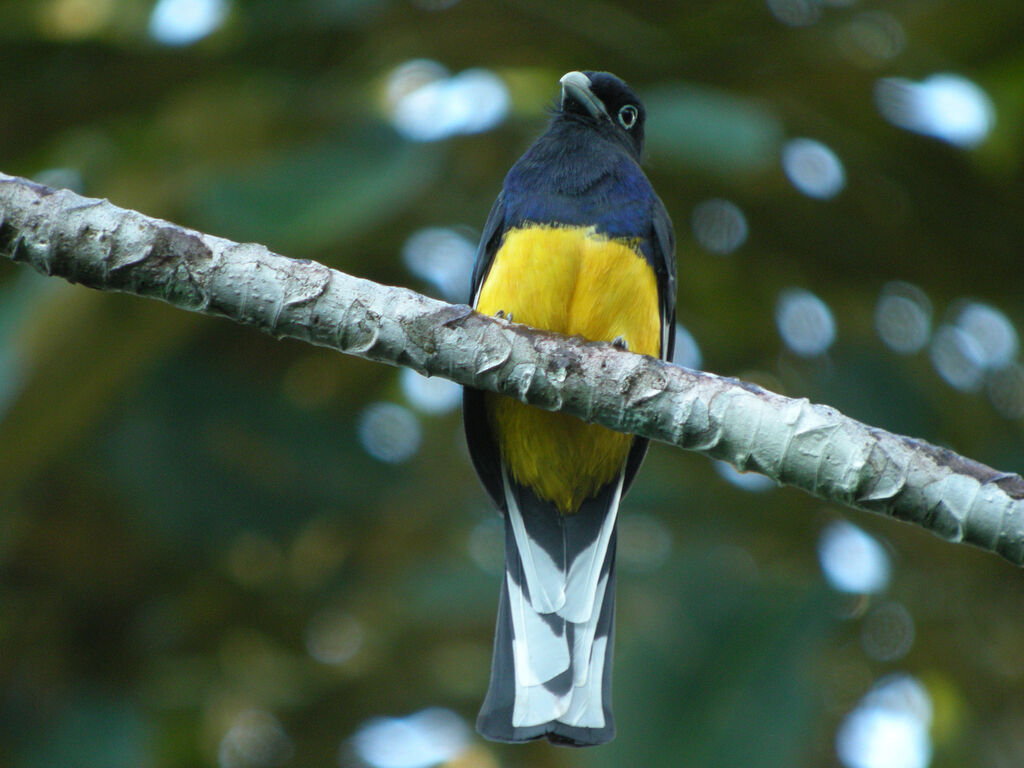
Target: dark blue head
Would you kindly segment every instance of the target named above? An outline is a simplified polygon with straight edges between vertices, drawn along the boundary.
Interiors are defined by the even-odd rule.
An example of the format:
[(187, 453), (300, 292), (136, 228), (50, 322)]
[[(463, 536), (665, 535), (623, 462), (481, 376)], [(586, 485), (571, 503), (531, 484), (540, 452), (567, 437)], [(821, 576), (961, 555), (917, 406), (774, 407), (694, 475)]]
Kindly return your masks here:
[(642, 154), (644, 135), (645, 109), (636, 95), (628, 85), (616, 76), (606, 72), (584, 71), (574, 71), (566, 74), (560, 80), (562, 91), (559, 114), (591, 124), (602, 133), (614, 137), (625, 145), (639, 163)]

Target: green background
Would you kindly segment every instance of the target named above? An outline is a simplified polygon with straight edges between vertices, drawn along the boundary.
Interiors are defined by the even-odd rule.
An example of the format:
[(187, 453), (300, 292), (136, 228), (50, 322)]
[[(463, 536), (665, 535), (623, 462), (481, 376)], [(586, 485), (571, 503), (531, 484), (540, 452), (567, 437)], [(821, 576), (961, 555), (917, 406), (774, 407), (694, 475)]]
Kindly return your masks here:
[[(152, 3), (139, 0), (0, 1), (0, 171), (55, 183), (184, 225), (437, 295), (402, 262), (402, 244), (423, 227), (445, 227), (475, 239), (507, 169), (543, 127), (560, 76), (570, 69), (608, 69), (628, 79), (650, 106), (647, 172), (675, 221), (679, 261), (679, 319), (701, 346), (704, 368), (831, 405), (869, 424), (922, 437), (1009, 472), (1024, 467), (1021, 412), (998, 407), (998, 376), (972, 393), (954, 390), (937, 373), (926, 350), (900, 356), (880, 341), (873, 320), (879, 292), (892, 279), (915, 283), (932, 301), (932, 327), (952, 320), (963, 299), (981, 300), (1021, 327), (1024, 226), (1024, 5), (1018, 0), (551, 2), (312, 0), (234, 2), (222, 27), (191, 46), (161, 46), (147, 32)], [(486, 689), (498, 582), (495, 519), (467, 461), (458, 412), (424, 413), (409, 403), (396, 371), (133, 297), (100, 294), (0, 262), (0, 766), (360, 765), (349, 738), (370, 719), (444, 706), (471, 723)], [(994, 556), (943, 542), (919, 530), (821, 502), (791, 489), (743, 490), (703, 458), (655, 445), (623, 511), (614, 691), (619, 734), (610, 747), (584, 751), (489, 744), (473, 735), (451, 766), (834, 766), (836, 730), (878, 679), (907, 672), (928, 691), (933, 767), (1024, 765), (1024, 579)], [(385, 89), (395, 67), (425, 57), (455, 73), (482, 66), (508, 87), (510, 114), (492, 130), (423, 144), (404, 140), (391, 126)], [(880, 77), (923, 79), (945, 71), (966, 77), (989, 94), (997, 120), (988, 138), (970, 150), (900, 129), (882, 117), (872, 96)], [(823, 528), (847, 518), (882, 542), (893, 569), (888, 588), (875, 595), (845, 595), (828, 587), (815, 549)], [(773, 317), (781, 290), (810, 290), (832, 309), (838, 337), (827, 353), (807, 360), (785, 350)], [(800, 136), (823, 142), (843, 162), (846, 186), (830, 200), (807, 197), (791, 184), (779, 163), (784, 143)], [(358, 428), (369, 405), (402, 405), (423, 430), (419, 449), (404, 462), (385, 463), (368, 454)], [(717, 197), (740, 207), (750, 232), (727, 256), (702, 248), (691, 225), (694, 206)], [(310, 655), (311, 637), (341, 644), (334, 664)], [(235, 737), (251, 722), (256, 746)]]

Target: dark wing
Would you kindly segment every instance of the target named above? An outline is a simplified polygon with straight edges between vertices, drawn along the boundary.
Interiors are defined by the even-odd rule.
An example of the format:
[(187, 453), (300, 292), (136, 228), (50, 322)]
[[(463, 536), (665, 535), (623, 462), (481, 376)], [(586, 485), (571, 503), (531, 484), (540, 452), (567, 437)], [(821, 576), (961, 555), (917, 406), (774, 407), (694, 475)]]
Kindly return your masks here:
[[(662, 332), (661, 360), (671, 360), (674, 353), (675, 341), (676, 291), (677, 285), (674, 232), (668, 213), (660, 199), (655, 195), (652, 213), (652, 228), (654, 236), (651, 245), (658, 289)], [(626, 462), (624, 483), (622, 494), (625, 496), (645, 456), (649, 441), (645, 438), (635, 438)]]
[[(483, 392), (465, 386), (463, 393), (464, 426), (470, 457), (477, 473), (493, 501), (503, 513), (506, 508), (499, 452), (488, 424)], [(479, 290), (488, 273), (504, 234), (505, 209), (504, 192), (502, 190), (493, 205), (485, 224), (477, 251), (472, 277), (469, 301), (475, 306)]]
[(469, 299), (471, 306), (475, 306), (478, 292), (493, 262), (494, 258), (505, 232), (505, 194), (503, 189), (493, 204), (485, 223), (477, 249), (471, 281), (471, 287)]
[(662, 360), (671, 360), (674, 353), (677, 282), (674, 232), (670, 218), (660, 198), (656, 196), (653, 214), (653, 227), (655, 238), (652, 244), (654, 253), (663, 333), (661, 356)]

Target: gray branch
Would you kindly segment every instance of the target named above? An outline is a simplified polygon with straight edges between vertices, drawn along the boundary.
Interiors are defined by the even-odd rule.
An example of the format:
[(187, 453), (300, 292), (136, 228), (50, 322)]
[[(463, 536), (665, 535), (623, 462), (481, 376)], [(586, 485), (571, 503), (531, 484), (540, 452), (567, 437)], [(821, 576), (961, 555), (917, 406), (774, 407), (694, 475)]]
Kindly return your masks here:
[(181, 308), (229, 318), (280, 338), (289, 337), (506, 395), (549, 410), (560, 410), (619, 431), (634, 433), (720, 459), (832, 501), (914, 523), (946, 539), (970, 543), (999, 554), (1018, 565), (1024, 564), (1024, 480), (932, 445), (861, 424), (828, 407), (778, 395), (744, 382), (680, 368), (657, 360), (479, 315), (464, 305), (450, 305), (402, 288), (384, 286), (338, 272), (315, 262), (285, 258), (255, 244), (241, 244), (194, 231), (98, 200), (0, 174), (0, 254), (88, 287), (161, 299)]

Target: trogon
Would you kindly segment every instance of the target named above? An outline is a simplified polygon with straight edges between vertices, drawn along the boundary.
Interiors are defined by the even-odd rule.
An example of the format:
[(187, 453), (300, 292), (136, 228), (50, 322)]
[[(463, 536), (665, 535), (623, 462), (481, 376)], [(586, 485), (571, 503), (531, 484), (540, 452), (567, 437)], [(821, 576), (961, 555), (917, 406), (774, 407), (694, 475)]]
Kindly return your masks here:
[[(502, 580), (490, 686), (476, 725), (481, 734), (496, 741), (519, 742), (545, 737), (557, 744), (584, 746), (607, 742), (615, 735), (610, 699), (617, 510), (645, 455), (648, 441), (524, 404), (511, 398), (467, 388), (464, 393), (464, 423), (473, 466), (505, 519), (505, 576)], [(610, 343), (633, 352), (669, 359), (674, 347), (676, 281), (673, 228), (665, 208), (640, 167), (644, 138), (645, 110), (635, 93), (620, 79), (606, 72), (574, 71), (561, 77), (561, 98), (548, 127), (509, 171), (484, 227), (472, 276), (472, 304), (478, 312), (561, 333)]]

